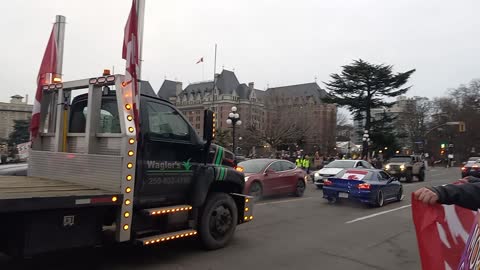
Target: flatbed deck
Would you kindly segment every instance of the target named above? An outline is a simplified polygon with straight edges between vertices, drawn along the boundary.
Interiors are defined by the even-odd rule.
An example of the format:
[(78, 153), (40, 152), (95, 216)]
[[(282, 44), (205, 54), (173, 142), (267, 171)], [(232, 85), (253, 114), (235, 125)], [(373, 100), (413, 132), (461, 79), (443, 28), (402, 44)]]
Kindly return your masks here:
[[(57, 180), (23, 176), (0, 176), (0, 212), (31, 211), (45, 209), (71, 208), (98, 205), (114, 205), (121, 201), (121, 195), (113, 192)], [(117, 197), (117, 200), (112, 200), (113, 197)]]

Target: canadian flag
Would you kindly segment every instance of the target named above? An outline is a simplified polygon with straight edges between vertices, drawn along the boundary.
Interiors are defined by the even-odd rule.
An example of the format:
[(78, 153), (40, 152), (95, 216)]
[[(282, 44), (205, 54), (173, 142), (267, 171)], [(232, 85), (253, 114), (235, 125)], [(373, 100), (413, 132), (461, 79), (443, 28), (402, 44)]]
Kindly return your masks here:
[(472, 227), (475, 223), (476, 212), (454, 205), (437, 205), (431, 206), (423, 203), (417, 200), (412, 196), (412, 213), (416, 231), (420, 257), (423, 270), (446, 270), (469, 269), (471, 268), (460, 268), (462, 259), (462, 255), (466, 250), (467, 243), (470, 242)]
[(42, 86), (51, 83), (51, 80), (53, 77), (57, 67), (57, 48), (56, 43), (55, 32), (56, 26), (54, 26), (47, 44), (37, 77), (37, 88), (35, 97), (30, 126), (31, 139), (35, 138), (38, 136), (40, 125), (40, 116), (41, 102), (43, 94)]
[(204, 58), (202, 57), (195, 63), (198, 64), (204, 62)]
[(136, 0), (133, 0), (131, 9), (124, 31), (124, 41), (122, 53), (122, 58), (126, 60), (126, 65), (125, 80), (122, 85), (125, 87), (124, 91), (128, 92), (133, 93), (131, 102), (133, 106), (132, 106), (137, 136), (139, 132), (139, 95), (138, 82), (139, 62), (138, 31), (138, 19), (136, 7)]

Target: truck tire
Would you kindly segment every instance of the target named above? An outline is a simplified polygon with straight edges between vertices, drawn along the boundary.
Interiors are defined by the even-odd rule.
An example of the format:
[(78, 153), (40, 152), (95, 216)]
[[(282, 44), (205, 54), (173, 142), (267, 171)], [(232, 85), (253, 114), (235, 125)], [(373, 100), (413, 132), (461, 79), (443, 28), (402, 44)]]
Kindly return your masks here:
[(404, 177), (406, 177), (406, 181), (407, 183), (411, 183), (413, 179), (413, 175), (411, 170), (410, 170), (406, 172), (406, 176)]
[(208, 197), (204, 206), (201, 212), (199, 223), (199, 236), (204, 247), (209, 250), (219, 249), (227, 245), (234, 234), (238, 220), (238, 213), (236, 204), (232, 197), (225, 193), (211, 193)]
[(421, 169), (419, 174), (418, 177), (419, 181), (424, 181), (425, 179), (425, 170), (423, 169)]

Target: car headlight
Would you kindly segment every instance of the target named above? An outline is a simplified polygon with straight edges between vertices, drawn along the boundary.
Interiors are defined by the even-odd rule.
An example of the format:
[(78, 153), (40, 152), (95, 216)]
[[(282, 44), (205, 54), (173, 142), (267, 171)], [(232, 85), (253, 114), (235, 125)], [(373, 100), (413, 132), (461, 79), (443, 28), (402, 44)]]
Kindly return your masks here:
[(319, 177), (320, 175), (318, 172), (316, 173), (314, 173), (314, 177)]
[(401, 170), (405, 170), (405, 165), (403, 163), (400, 167)]
[(387, 164), (385, 167), (386, 170), (389, 170), (390, 169), (390, 165)]
[(248, 181), (249, 177), (250, 176), (246, 176), (247, 177), (244, 177), (246, 183)]

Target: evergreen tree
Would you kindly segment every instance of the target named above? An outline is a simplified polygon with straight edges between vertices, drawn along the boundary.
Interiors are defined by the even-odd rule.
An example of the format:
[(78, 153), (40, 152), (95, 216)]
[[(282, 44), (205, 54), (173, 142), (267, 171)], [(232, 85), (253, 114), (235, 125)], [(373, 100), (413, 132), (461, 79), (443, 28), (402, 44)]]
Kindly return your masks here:
[[(415, 71), (414, 69), (401, 73), (394, 73), (392, 65), (376, 64), (372, 64), (361, 59), (355, 61), (349, 65), (343, 66), (341, 74), (332, 74), (330, 82), (325, 83), (330, 94), (324, 100), (325, 102), (334, 103), (347, 108), (354, 116), (354, 118), (360, 120), (365, 119), (364, 130), (370, 130), (372, 126), (371, 109), (378, 108), (387, 108), (392, 106), (395, 102), (388, 101), (388, 98), (392, 98), (406, 93), (411, 87), (404, 87), (410, 77)], [(367, 147), (364, 142), (364, 155), (366, 155), (365, 150)]]
[(14, 131), (9, 134), (8, 144), (11, 146), (16, 145), (23, 143), (28, 142), (30, 138), (29, 128), (30, 124), (30, 120), (14, 120)]

